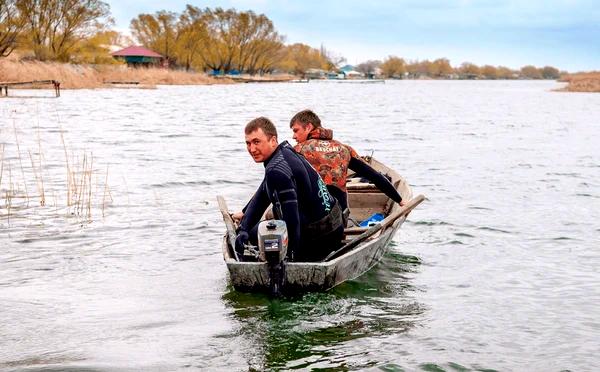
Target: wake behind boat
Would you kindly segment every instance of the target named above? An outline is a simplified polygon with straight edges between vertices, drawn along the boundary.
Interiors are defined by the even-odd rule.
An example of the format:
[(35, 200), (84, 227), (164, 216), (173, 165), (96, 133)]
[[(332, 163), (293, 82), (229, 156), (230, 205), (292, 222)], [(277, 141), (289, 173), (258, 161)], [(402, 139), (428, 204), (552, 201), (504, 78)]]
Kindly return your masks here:
[[(378, 263), (387, 250), (390, 242), (411, 211), (424, 200), (424, 195), (413, 197), (412, 190), (406, 181), (396, 172), (373, 158), (368, 157), (364, 159), (375, 169), (391, 178), (392, 183), (403, 199), (409, 201), (402, 207), (394, 202), (372, 184), (363, 182), (360, 178), (350, 174), (347, 180), (348, 200), (351, 211), (350, 220), (359, 226), (346, 227), (342, 246), (330, 254), (321, 262), (281, 262), (276, 271), (271, 263), (261, 260), (253, 262), (239, 261), (234, 251), (235, 227), (223, 198), (218, 196), (219, 205), (227, 230), (222, 245), (223, 256), (227, 266), (232, 284), (236, 290), (278, 293), (282, 291), (286, 293), (327, 290), (345, 281), (356, 278), (369, 270)], [(378, 215), (383, 219), (370, 226), (361, 226), (356, 222), (369, 220)]]

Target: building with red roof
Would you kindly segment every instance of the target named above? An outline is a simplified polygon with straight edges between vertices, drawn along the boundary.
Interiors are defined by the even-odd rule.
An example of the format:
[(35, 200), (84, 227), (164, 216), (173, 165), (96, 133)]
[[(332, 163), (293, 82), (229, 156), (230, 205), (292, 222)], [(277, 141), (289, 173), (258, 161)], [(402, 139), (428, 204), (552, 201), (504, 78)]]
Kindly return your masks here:
[(150, 66), (161, 65), (165, 67), (165, 63), (166, 59), (161, 55), (153, 51), (142, 46), (130, 46), (112, 53), (113, 58), (125, 61), (128, 65), (133, 66)]

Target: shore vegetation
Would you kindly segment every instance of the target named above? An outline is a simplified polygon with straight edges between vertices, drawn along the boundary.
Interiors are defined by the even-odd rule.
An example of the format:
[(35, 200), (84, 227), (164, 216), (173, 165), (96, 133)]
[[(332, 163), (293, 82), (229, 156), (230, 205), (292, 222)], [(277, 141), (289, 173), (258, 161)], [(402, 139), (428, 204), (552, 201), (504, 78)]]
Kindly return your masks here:
[(223, 83), (231, 82), (227, 80), (218, 80), (205, 74), (153, 67), (149, 68), (135, 68), (122, 64), (91, 65), (67, 64), (58, 62), (22, 61), (15, 58), (0, 59), (0, 81), (56, 80), (61, 83), (61, 87), (69, 89), (98, 88), (110, 86), (120, 82), (136, 82), (130, 86), (151, 87), (158, 85), (191, 85)]
[(600, 72), (596, 71), (597, 72), (580, 73), (576, 74), (572, 74), (564, 76), (561, 80), (568, 83), (566, 87), (562, 90), (573, 92), (600, 92)]
[[(108, 3), (97, 0), (0, 0), (0, 58), (1, 64), (0, 80), (27, 80), (58, 79), (65, 88), (102, 87), (106, 81), (135, 81), (141, 84), (207, 84), (232, 81), (227, 79), (213, 79), (207, 76), (264, 76), (289, 74), (302, 78), (345, 78), (349, 76), (363, 78), (396, 79), (558, 79), (569, 74), (549, 65), (541, 67), (527, 65), (515, 70), (505, 66), (478, 65), (467, 61), (453, 67), (446, 57), (433, 60), (410, 60), (393, 54), (382, 60), (369, 60), (354, 66), (344, 65), (346, 59), (321, 45), (319, 49), (302, 43), (286, 44), (286, 39), (266, 15), (248, 11), (187, 5), (179, 12), (161, 10), (154, 13), (140, 13), (129, 22), (132, 38), (121, 34), (113, 29), (114, 24)], [(146, 70), (126, 68), (112, 56), (110, 52), (135, 44), (139, 44), (161, 55), (163, 59)], [(593, 76), (569, 78), (575, 89), (595, 89), (596, 83)], [(16, 51), (20, 57), (19, 63), (2, 61)], [(60, 67), (57, 63), (67, 63), (73, 66)]]

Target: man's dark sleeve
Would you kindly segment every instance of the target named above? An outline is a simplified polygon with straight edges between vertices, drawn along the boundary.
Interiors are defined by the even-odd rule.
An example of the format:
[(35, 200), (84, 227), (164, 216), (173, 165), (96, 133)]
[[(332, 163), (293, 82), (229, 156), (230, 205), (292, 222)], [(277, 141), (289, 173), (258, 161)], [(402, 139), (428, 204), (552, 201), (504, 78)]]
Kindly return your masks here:
[(270, 203), (268, 196), (266, 192), (265, 183), (264, 179), (252, 198), (248, 203), (244, 209), (244, 215), (240, 224), (239, 230), (249, 232), (260, 220), (264, 212)]
[(269, 190), (275, 193), (276, 200), (278, 200), (281, 208), (282, 216), (279, 216), (279, 211), (275, 211), (278, 206), (274, 205), (274, 210), (277, 216), (285, 221), (288, 233), (288, 251), (297, 253), (300, 245), (300, 218), (298, 206), (298, 198), (294, 181), (290, 177), (279, 171), (272, 171), (268, 173), (266, 182)]
[(359, 159), (352, 157), (349, 163), (349, 168), (354, 171), (358, 175), (367, 179), (374, 184), (387, 196), (393, 200), (398, 204), (402, 199), (401, 197), (393, 185), (388, 179), (365, 162)]

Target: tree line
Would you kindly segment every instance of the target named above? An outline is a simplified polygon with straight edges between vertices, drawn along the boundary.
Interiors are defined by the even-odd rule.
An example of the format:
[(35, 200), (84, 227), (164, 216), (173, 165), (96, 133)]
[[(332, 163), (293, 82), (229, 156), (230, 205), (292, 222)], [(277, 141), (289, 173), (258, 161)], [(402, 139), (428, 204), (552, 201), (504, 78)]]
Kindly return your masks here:
[[(204, 8), (188, 5), (181, 13), (159, 11), (153, 14), (140, 14), (131, 21), (130, 29), (137, 42), (163, 55), (171, 67), (200, 71), (219, 71), (226, 73), (237, 71), (253, 74), (283, 70), (300, 73), (310, 68), (333, 68), (334, 64), (324, 48), (320, 50), (303, 44), (284, 45), (285, 37), (277, 32), (273, 23), (267, 16), (249, 11), (238, 11), (234, 9)], [(83, 63), (107, 63), (112, 62), (109, 52), (110, 45), (121, 43), (124, 37), (110, 27), (114, 25), (108, 4), (98, 0), (0, 0), (0, 57), (8, 56), (17, 48), (35, 60)]]
[(567, 72), (561, 72), (556, 68), (551, 66), (547, 66), (540, 68), (530, 65), (524, 66), (518, 70), (511, 69), (507, 67), (487, 65), (481, 66), (468, 62), (463, 63), (457, 67), (452, 67), (448, 59), (442, 58), (431, 61), (427, 60), (407, 62), (402, 58), (395, 56), (389, 56), (384, 61), (372, 60), (364, 62), (356, 66), (356, 70), (368, 76), (371, 76), (377, 73), (382, 76), (388, 78), (420, 78), (424, 77), (433, 78), (492, 79), (557, 79)]
[[(162, 10), (152, 14), (140, 14), (130, 21), (130, 29), (137, 42), (163, 55), (171, 67), (189, 70), (227, 73), (240, 72), (252, 74), (281, 71), (303, 76), (309, 68), (335, 72), (346, 59), (322, 47), (318, 49), (301, 43), (286, 45), (284, 36), (277, 31), (273, 23), (266, 15), (232, 9), (204, 8), (188, 5), (179, 13)], [(81, 63), (115, 63), (109, 53), (109, 46), (117, 44), (134, 43), (110, 28), (114, 25), (108, 4), (98, 0), (0, 0), (0, 57), (8, 56), (17, 48), (35, 60)], [(508, 79), (514, 78), (555, 79), (561, 74), (556, 68), (549, 66), (541, 68), (526, 66), (517, 71), (501, 66), (479, 66), (466, 62), (458, 67), (452, 67), (446, 58), (408, 62), (398, 56), (390, 56), (383, 61), (369, 60), (356, 66), (356, 70), (370, 76), (376, 74), (389, 78), (417, 78), (421, 77), (442, 78), (475, 78)]]

